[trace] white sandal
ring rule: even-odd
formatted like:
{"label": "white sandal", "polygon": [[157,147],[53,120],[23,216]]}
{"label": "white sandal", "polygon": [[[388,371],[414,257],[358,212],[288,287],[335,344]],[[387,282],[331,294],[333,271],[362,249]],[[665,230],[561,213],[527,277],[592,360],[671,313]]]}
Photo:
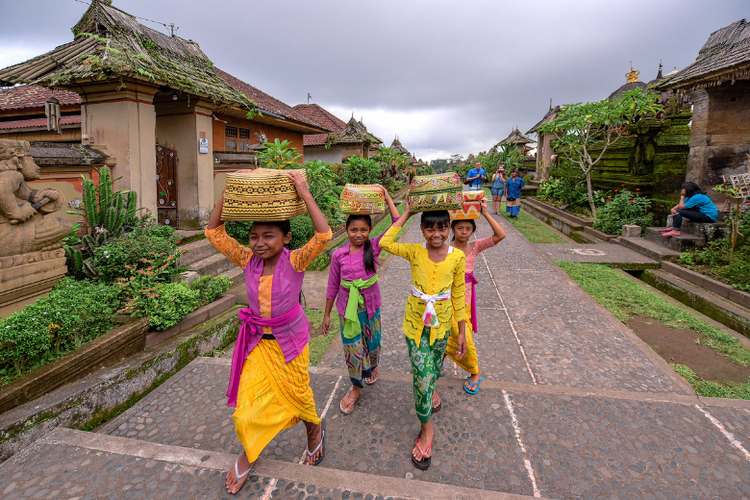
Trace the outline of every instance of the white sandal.
{"label": "white sandal", "polygon": [[[249,473],[253,468],[254,462],[250,464],[247,470],[241,474],[239,473],[238,466],[239,458],[241,458],[242,454],[236,459],[234,466],[235,475],[238,482],[242,479],[249,474]],[[234,493],[229,494],[237,494],[243,488],[245,481],[240,485],[240,488]]]}
{"label": "white sandal", "polygon": [[355,405],[359,398],[355,399],[351,398],[350,394],[351,388],[347,391],[346,396],[349,400],[349,401],[353,403],[351,409],[347,411],[344,407],[341,401],[340,402],[340,411],[346,415],[350,414],[353,410]]}

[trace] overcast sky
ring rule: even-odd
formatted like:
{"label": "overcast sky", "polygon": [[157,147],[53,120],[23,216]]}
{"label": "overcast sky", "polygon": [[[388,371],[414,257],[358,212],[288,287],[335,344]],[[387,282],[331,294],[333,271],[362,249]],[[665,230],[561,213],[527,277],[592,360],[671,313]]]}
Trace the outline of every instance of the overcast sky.
{"label": "overcast sky", "polygon": [[[242,0],[114,0],[114,6],[142,18],[179,25],[178,36],[197,41],[206,55],[219,67],[292,106],[304,102],[309,92],[313,101],[345,120],[353,115],[389,145],[396,134],[414,155],[426,160],[487,150],[517,127],[524,133],[543,117],[551,98],[554,105],[602,99],[623,84],[631,63],[645,83],[655,77],[661,59],[666,73],[690,65],[710,33],[750,15],[750,3],[746,0],[695,1],[691,0],[568,1],[432,0],[381,0],[374,2],[343,0],[278,0],[262,2]],[[72,40],[71,29],[88,6],[75,0],[0,0],[3,27],[0,31],[0,68],[20,62]],[[139,20],[150,27],[166,32],[165,26]]]}

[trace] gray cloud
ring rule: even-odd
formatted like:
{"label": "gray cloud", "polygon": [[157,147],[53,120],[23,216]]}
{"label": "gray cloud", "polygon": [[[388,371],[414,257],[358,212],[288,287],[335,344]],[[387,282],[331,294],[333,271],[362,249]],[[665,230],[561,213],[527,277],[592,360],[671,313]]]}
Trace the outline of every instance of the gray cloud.
{"label": "gray cloud", "polygon": [[[623,83],[631,62],[645,82],[654,78],[661,58],[667,71],[689,65],[711,32],[747,16],[745,0],[712,1],[676,0],[615,2],[587,1],[568,2],[550,1],[504,2],[477,0],[457,3],[438,0],[359,2],[326,0],[258,2],[227,0],[213,2],[177,1],[115,0],[115,6],[135,15],[179,26],[178,36],[195,40],[216,65],[291,105],[304,102],[308,91],[321,106],[356,112],[374,132],[389,142],[395,133],[418,156],[432,157],[437,150],[467,154],[489,148],[517,125],[524,132],[545,114],[551,97],[554,104],[603,99]],[[73,38],[69,31],[87,7],[73,0],[4,2],[0,48],[48,50]],[[141,20],[145,25],[165,31],[165,27]]]}

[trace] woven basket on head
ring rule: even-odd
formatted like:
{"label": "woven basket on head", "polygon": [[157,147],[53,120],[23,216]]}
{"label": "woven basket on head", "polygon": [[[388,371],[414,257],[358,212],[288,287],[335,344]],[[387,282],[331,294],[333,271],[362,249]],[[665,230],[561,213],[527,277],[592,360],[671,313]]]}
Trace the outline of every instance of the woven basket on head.
{"label": "woven basket on head", "polygon": [[460,210],[463,202],[462,185],[460,178],[455,172],[447,172],[447,173],[422,176],[415,176],[411,184],[408,199],[409,207],[412,212],[434,211],[445,210]]}
{"label": "woven basket on head", "polygon": [[343,214],[379,214],[385,212],[385,199],[380,187],[376,185],[364,185],[346,184],[341,194],[339,203],[340,209]]}
{"label": "woven basket on head", "polygon": [[[258,168],[251,172],[233,173],[227,175],[226,187],[222,212],[222,220],[239,221],[278,221],[290,219],[307,211],[304,201],[300,199],[293,183],[285,174],[291,170],[281,170]],[[306,170],[295,170],[305,175]]]}
{"label": "woven basket on head", "polygon": [[451,220],[462,220],[481,219],[481,202],[486,199],[484,190],[480,191],[464,191],[463,194],[464,201],[460,210],[449,210],[449,213]]}

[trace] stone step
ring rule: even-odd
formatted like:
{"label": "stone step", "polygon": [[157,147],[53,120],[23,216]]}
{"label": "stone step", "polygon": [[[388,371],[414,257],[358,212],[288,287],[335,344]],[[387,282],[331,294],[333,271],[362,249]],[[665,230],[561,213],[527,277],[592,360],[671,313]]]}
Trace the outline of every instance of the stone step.
{"label": "stone step", "polygon": [[648,240],[642,237],[621,237],[619,240],[619,244],[657,261],[667,260],[668,261],[675,261],[680,257],[680,252],[669,249],[666,247]]}
{"label": "stone step", "polygon": [[[206,451],[187,447],[170,446],[62,428],[58,428],[0,465],[0,488],[3,498],[191,498],[230,498],[224,485],[226,471],[233,467],[236,457],[226,453]],[[390,478],[387,482],[374,475],[262,459],[257,461],[236,498],[272,498],[280,500],[326,498],[331,500],[389,498],[394,500],[424,498],[449,498],[481,500],[522,500],[534,497],[428,483],[405,478]],[[29,475],[28,470],[43,472]]]}
{"label": "stone step", "polygon": [[[585,491],[668,491],[676,498],[689,498],[692,485],[699,480],[707,495],[740,497],[745,493],[742,477],[750,477],[750,464],[710,418],[722,424],[724,429],[733,429],[733,438],[747,449],[750,440],[745,401],[722,400],[721,404],[689,395],[641,393],[483,381],[478,397],[462,391],[463,379],[444,377],[438,383],[443,407],[433,418],[436,435],[431,469],[419,472],[411,463],[410,452],[420,429],[413,405],[412,375],[382,372],[376,385],[366,387],[351,415],[342,415],[337,406],[350,385],[346,370],[311,368],[311,383],[318,412],[327,422],[326,455],[318,470],[390,478],[384,484],[404,477],[429,483],[528,495],[540,492],[543,497],[561,497],[573,491],[583,497]],[[225,394],[231,361],[227,358],[199,358],[132,408],[98,430],[102,434],[176,447],[190,448],[235,456],[241,453],[232,422],[232,409],[227,407]],[[299,464],[306,445],[304,426],[299,424],[278,434],[261,453],[261,458]],[[623,477],[622,469],[637,472]],[[659,450],[681,450],[666,455]]]}
{"label": "stone step", "polygon": [[236,267],[232,262],[223,255],[219,253],[214,254],[209,256],[191,264],[188,268],[191,271],[195,271],[202,275],[217,275]]}
{"label": "stone step", "polygon": [[233,264],[232,268],[219,274],[219,276],[224,276],[229,277],[232,281],[232,285],[236,285],[244,280],[244,271],[240,268],[234,265]]}
{"label": "stone step", "polygon": [[661,232],[658,230],[661,228],[651,227],[645,230],[644,235],[645,239],[665,247],[671,250],[682,253],[683,252],[698,247],[702,247],[705,243],[705,237],[697,236],[687,233],[682,233],[678,236],[674,236],[667,238],[663,237]]}
{"label": "stone step", "polygon": [[200,260],[220,252],[206,239],[202,239],[179,247],[186,251],[180,256],[178,264],[180,266],[188,266]]}
{"label": "stone step", "polygon": [[[708,223],[699,223],[683,218],[681,233],[685,234],[690,234],[696,236],[705,238],[707,241],[711,241],[723,238],[725,234],[726,228],[725,224],[722,222]],[[672,216],[669,215],[666,222],[667,227],[672,227]]]}

